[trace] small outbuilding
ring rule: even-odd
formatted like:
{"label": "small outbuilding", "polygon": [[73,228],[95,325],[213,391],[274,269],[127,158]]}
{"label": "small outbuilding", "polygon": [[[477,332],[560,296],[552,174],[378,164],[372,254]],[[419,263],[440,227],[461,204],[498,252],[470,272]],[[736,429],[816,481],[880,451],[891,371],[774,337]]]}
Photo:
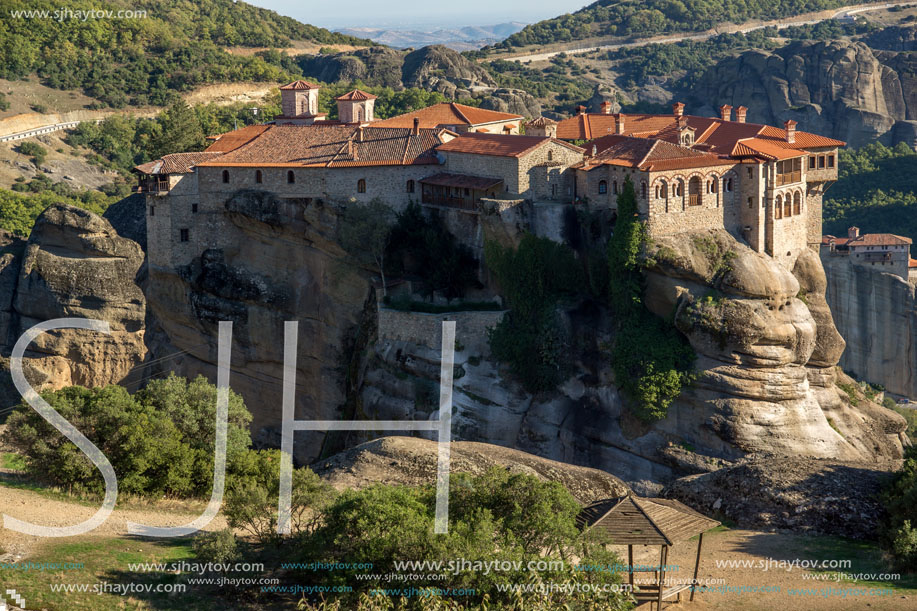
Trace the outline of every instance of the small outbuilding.
{"label": "small outbuilding", "polygon": [[[696,586],[703,540],[703,533],[717,526],[721,523],[707,517],[676,500],[657,498],[644,498],[629,495],[622,497],[598,501],[584,508],[577,517],[577,524],[582,529],[600,529],[608,534],[613,545],[627,545],[629,581],[638,605],[655,602],[657,611],[662,609],[663,601],[674,597],[679,601],[681,592],[692,589],[690,599],[695,598],[692,586]],[[679,541],[687,540],[699,534],[695,568],[691,582],[666,586],[665,575],[669,548]],[[633,545],[660,545],[660,564],[647,571],[655,574],[654,583],[634,586]]]}

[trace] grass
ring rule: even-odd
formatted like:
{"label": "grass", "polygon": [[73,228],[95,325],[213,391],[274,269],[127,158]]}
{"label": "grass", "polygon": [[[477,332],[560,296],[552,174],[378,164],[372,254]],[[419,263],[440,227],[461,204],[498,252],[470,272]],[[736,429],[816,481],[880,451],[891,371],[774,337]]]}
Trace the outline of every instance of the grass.
{"label": "grass", "polygon": [[0,453],[0,468],[2,468],[17,471],[26,471],[26,464],[24,459],[21,455],[11,452]]}
{"label": "grass", "polygon": [[52,592],[50,585],[58,584],[105,584],[109,587],[116,584],[131,584],[156,589],[156,584],[173,584],[178,582],[179,577],[173,574],[130,572],[127,563],[164,563],[185,561],[194,562],[190,538],[155,541],[129,537],[114,537],[105,539],[94,538],[47,545],[39,553],[28,557],[32,563],[82,563],[82,568],[51,571],[18,571],[12,574],[16,588],[27,596],[29,608],[41,608],[50,611],[76,610],[165,609],[180,608],[187,611],[208,610],[225,606],[222,602],[207,599],[206,594],[189,585],[184,593],[172,594],[152,591],[122,595],[115,592]]}
{"label": "grass", "polygon": [[[809,570],[815,574],[868,574],[897,573],[898,571],[890,569],[883,552],[877,543],[827,535],[815,537],[805,537],[804,550],[814,558],[837,560],[851,560],[851,568],[823,570]],[[840,579],[844,583],[856,583],[858,587],[885,588],[893,588],[902,594],[917,594],[917,573],[900,573],[900,580],[888,581],[856,581],[849,579]],[[813,584],[829,585],[833,582],[813,581]]]}

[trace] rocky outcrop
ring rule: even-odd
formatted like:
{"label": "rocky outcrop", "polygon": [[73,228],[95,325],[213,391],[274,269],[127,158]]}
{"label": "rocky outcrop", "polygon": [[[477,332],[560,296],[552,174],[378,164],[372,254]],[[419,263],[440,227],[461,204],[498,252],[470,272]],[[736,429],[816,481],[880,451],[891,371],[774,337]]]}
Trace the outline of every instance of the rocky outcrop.
{"label": "rocky outcrop", "polygon": [[[137,368],[145,357],[144,330],[146,300],[137,282],[145,258],[139,245],[118,235],[107,221],[88,211],[65,205],[52,205],[39,216],[28,240],[17,255],[18,245],[13,245],[0,259],[0,313],[8,331],[4,342],[6,355],[21,334],[36,323],[52,319],[68,317],[102,320],[110,324],[110,335],[75,329],[57,331],[41,335],[28,348],[25,366],[27,377],[34,387],[55,388],[76,384],[90,387],[115,383],[128,383],[139,376]],[[9,397],[7,403],[15,403],[19,397]]]}
{"label": "rocky outcrop", "polygon": [[[314,464],[314,471],[338,489],[361,489],[378,483],[414,486],[434,484],[436,480],[438,452],[438,444],[434,441],[411,437],[390,436],[364,443]],[[450,472],[480,475],[493,468],[501,468],[511,472],[533,475],[542,480],[561,483],[583,505],[598,500],[622,496],[628,493],[628,488],[621,480],[603,471],[566,464],[532,455],[521,451],[485,443],[458,441],[450,445]]]}
{"label": "rocky outcrop", "polygon": [[483,98],[481,103],[481,107],[487,109],[517,114],[526,117],[539,117],[542,113],[542,108],[540,103],[530,94],[522,90],[500,88],[493,91]]}
{"label": "rocky outcrop", "polygon": [[711,473],[681,477],[666,488],[664,496],[677,499],[706,514],[720,516],[736,523],[739,527],[758,529],[790,529],[795,531],[819,533],[862,539],[873,539],[885,512],[877,494],[892,477],[892,472],[900,468],[900,461],[867,464],[822,460],[768,457],[750,460]]}
{"label": "rocky outcrop", "polygon": [[460,88],[469,91],[479,87],[495,87],[496,82],[485,69],[453,50],[441,45],[432,45],[410,52],[405,56],[402,71],[403,86],[420,88],[439,92],[450,98],[459,97],[455,94]]}
{"label": "rocky outcrop", "polygon": [[847,347],[840,360],[841,367],[859,379],[882,385],[892,393],[917,398],[917,301],[914,287],[897,275],[882,272],[878,269],[850,264],[849,257],[825,254],[822,259],[827,276],[827,299],[838,328],[847,340]]}
{"label": "rocky outcrop", "polygon": [[692,92],[711,115],[720,104],[748,106],[748,121],[777,125],[788,119],[798,120],[800,129],[840,139],[855,147],[877,140],[889,145],[902,141],[912,144],[917,130],[913,121],[917,116],[917,94],[909,81],[915,72],[915,59],[910,53],[875,52],[864,42],[830,41],[826,42],[795,42],[774,51],[754,50],[720,61],[703,75]]}
{"label": "rocky outcrop", "polygon": [[372,47],[341,53],[300,56],[300,65],[305,75],[323,82],[334,83],[340,82],[349,83],[360,81],[368,85],[377,86],[402,87],[402,66],[405,53],[386,47]]}

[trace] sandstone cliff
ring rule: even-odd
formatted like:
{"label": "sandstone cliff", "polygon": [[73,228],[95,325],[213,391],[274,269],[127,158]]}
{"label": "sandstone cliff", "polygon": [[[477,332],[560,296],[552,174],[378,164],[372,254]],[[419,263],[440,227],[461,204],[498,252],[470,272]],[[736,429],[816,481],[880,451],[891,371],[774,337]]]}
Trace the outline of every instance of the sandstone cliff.
{"label": "sandstone cliff", "polygon": [[[107,221],[88,211],[64,205],[53,205],[38,218],[27,243],[9,243],[0,257],[0,323],[6,355],[21,334],[36,323],[63,317],[89,318],[109,322],[111,335],[81,330],[63,330],[39,336],[29,347],[25,366],[28,380],[36,387],[57,388],[73,384],[89,386],[131,382],[139,376],[137,368],[145,357],[144,330],[146,300],[137,282],[145,258],[139,245],[118,235]],[[19,397],[13,392],[4,392],[3,402],[7,405],[18,403]],[[8,383],[8,372],[3,372],[4,381]]]}
{"label": "sandstone cliff", "polygon": [[847,340],[847,347],[840,360],[840,365],[857,378],[882,385],[892,393],[917,398],[917,301],[914,287],[897,275],[882,272],[878,269],[851,265],[847,257],[826,255],[822,259],[827,277],[827,297],[838,328]]}
{"label": "sandstone cliff", "polygon": [[691,93],[709,114],[716,114],[715,108],[722,104],[748,106],[748,121],[778,125],[788,118],[798,121],[800,129],[840,139],[855,147],[877,140],[889,145],[903,141],[913,145],[917,130],[917,91],[914,87],[915,59],[912,54],[872,50],[865,42],[832,41],[828,42],[795,42],[774,51],[754,50],[721,61],[705,72]]}

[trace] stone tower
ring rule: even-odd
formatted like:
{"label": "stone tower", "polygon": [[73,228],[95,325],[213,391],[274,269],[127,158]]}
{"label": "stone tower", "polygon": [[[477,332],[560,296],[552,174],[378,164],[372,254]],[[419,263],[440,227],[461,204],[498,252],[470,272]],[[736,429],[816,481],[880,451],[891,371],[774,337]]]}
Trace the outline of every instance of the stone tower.
{"label": "stone tower", "polygon": [[344,123],[364,123],[373,121],[374,117],[373,113],[376,96],[360,90],[356,89],[336,98],[338,109],[339,120]]}
{"label": "stone tower", "polygon": [[539,136],[545,136],[555,138],[557,131],[557,122],[549,118],[541,116],[529,122],[525,123],[525,131],[526,135]]}
{"label": "stone tower", "polygon": [[280,87],[282,115],[275,117],[276,124],[292,124],[307,125],[324,117],[325,113],[318,113],[318,102],[319,86],[303,80],[299,80]]}

